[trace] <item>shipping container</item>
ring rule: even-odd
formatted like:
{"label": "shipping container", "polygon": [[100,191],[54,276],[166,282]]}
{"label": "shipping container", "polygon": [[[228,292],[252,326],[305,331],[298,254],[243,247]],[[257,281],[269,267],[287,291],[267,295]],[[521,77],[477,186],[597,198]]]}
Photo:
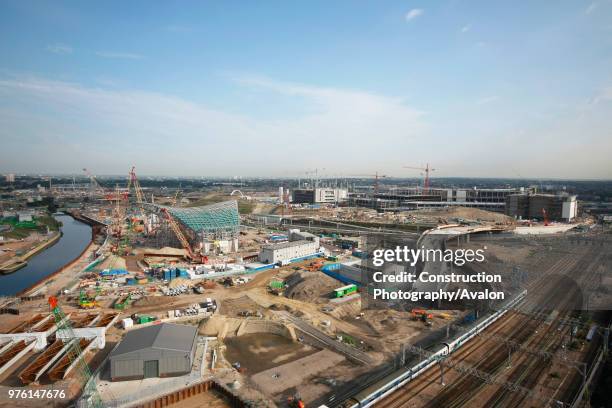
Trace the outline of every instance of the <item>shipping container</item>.
{"label": "shipping container", "polygon": [[357,286],[353,284],[349,285],[347,285],[343,287],[335,289],[333,295],[335,298],[339,298],[351,295],[357,292]]}

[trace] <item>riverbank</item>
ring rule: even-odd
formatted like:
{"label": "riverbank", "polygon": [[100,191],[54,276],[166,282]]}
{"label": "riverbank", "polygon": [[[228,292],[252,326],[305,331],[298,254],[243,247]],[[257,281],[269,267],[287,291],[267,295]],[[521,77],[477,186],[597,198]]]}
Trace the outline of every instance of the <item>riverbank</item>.
{"label": "riverbank", "polygon": [[[76,265],[82,263],[88,264],[91,262],[91,258],[99,246],[93,242],[93,239],[80,254],[68,263],[61,267],[55,271],[17,293],[16,296],[32,296],[37,294],[47,285],[47,292],[49,295],[58,293],[61,289],[55,288],[51,289],[49,283],[55,280],[56,286],[61,286],[62,281],[58,282],[58,275],[72,268]],[[66,283],[70,282],[68,279]]]}
{"label": "riverbank", "polygon": [[54,244],[58,242],[62,235],[63,234],[59,231],[53,233],[53,236],[49,239],[42,242],[34,247],[24,254],[19,256],[14,257],[0,266],[0,274],[6,274],[13,273],[27,265],[27,260],[33,256],[46,249],[50,247]]}
{"label": "riverbank", "polygon": [[[46,293],[55,293],[56,281],[61,281],[63,285],[71,285],[70,280],[75,278],[74,272],[61,273],[65,268],[74,269],[80,260],[86,257],[95,257],[92,253],[96,246],[92,227],[66,214],[54,214],[54,218],[62,224],[61,233],[56,240],[55,244],[49,246],[44,250],[39,249],[37,254],[30,257],[25,267],[12,274],[0,274],[0,296],[30,295],[33,291],[37,291],[41,294]],[[65,275],[72,278],[64,278]],[[42,286],[45,290],[39,290]],[[13,262],[17,259],[13,258]]]}

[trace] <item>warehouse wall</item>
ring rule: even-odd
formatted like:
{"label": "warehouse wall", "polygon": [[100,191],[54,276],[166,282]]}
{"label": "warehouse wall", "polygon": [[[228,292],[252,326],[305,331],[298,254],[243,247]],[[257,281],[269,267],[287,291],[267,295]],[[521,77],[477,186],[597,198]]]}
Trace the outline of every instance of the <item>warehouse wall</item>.
{"label": "warehouse wall", "polygon": [[191,371],[193,356],[195,352],[195,346],[190,353],[153,349],[146,349],[135,352],[123,354],[123,355],[111,357],[111,379],[116,380],[126,380],[143,378],[144,374],[144,361],[155,360],[159,361],[159,373],[160,377],[177,375],[181,375]]}
{"label": "warehouse wall", "polygon": [[175,375],[179,375],[184,374],[191,371],[191,360],[190,355],[180,354],[175,355],[167,355],[159,360],[159,373],[160,377]]}
{"label": "warehouse wall", "polygon": [[125,360],[119,360],[111,359],[111,380],[120,379],[139,379],[143,377],[144,373],[144,360],[137,359]]}

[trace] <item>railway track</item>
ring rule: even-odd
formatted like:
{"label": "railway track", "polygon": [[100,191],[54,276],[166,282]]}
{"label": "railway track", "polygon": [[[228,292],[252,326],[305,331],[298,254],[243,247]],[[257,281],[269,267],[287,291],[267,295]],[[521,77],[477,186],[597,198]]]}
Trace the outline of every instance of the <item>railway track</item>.
{"label": "railway track", "polygon": [[[487,385],[478,378],[471,376],[464,376],[447,387],[446,387],[425,406],[432,407],[460,407],[471,401]],[[513,356],[518,353],[513,353],[508,351],[504,344],[497,343],[493,347],[487,354],[474,363],[474,367],[484,372],[494,375],[501,375],[501,373],[508,365],[508,355]],[[557,326],[556,324],[547,325],[546,329],[539,332],[536,330],[542,327],[540,322],[527,319],[518,315],[517,321],[523,327],[517,333],[510,336],[510,339],[521,344],[525,344],[529,345],[536,336],[542,340],[555,331]],[[550,293],[554,293],[562,288],[560,285],[553,287]]]}
{"label": "railway track", "polygon": [[[538,360],[530,359],[525,359],[512,373],[509,377],[510,381],[528,388],[533,388],[537,386],[539,380],[549,367],[547,364],[539,364]],[[504,389],[498,389],[494,395],[482,406],[489,407],[519,407],[523,406],[524,400],[524,396],[516,393],[513,394]],[[547,351],[555,352],[560,348],[562,341],[557,338],[548,339],[544,337],[533,347]],[[591,261],[585,271],[586,273],[580,275],[578,279],[580,282],[589,281],[594,275],[595,266],[598,265],[601,255],[597,254]],[[566,334],[570,329],[566,326],[559,328],[561,335]]]}
{"label": "railway track", "polygon": [[[567,293],[560,283],[550,286],[548,278],[554,274],[565,274],[575,268],[579,261],[575,256],[567,256],[560,259],[536,279],[527,286],[530,293],[544,292],[544,297],[532,297],[524,302],[524,310],[537,309],[540,304],[549,304],[558,307],[570,301],[576,293]],[[535,347],[542,347],[542,343],[555,336],[549,336],[558,327],[558,323],[542,326],[541,322],[530,319],[523,315],[515,313],[508,313],[486,331],[498,334],[520,344],[527,344],[531,341],[536,341]],[[473,357],[476,351],[484,351],[483,355],[478,355],[474,367],[488,373],[498,373],[505,365],[508,355],[517,354],[507,350],[505,346],[477,337],[469,342],[449,357],[462,361],[468,360]],[[479,379],[469,376],[463,376],[446,388],[425,405],[430,406],[458,407],[464,405],[474,398],[481,391],[485,384]],[[418,401],[413,401],[420,393],[434,384],[440,378],[438,366],[431,369],[377,403],[375,407],[390,408],[395,408],[418,405]],[[514,379],[523,384],[532,384],[536,375],[535,368],[541,368],[544,364],[535,364],[540,360],[532,358],[526,367],[515,372],[522,372],[526,371],[535,373],[524,376],[516,374],[510,380]],[[562,303],[555,302],[555,297],[560,293],[565,293]],[[544,327],[535,338],[533,335],[538,327]],[[554,349],[554,344],[545,345],[544,349]],[[589,254],[585,252],[580,261]],[[558,321],[560,316],[556,316],[554,322]],[[509,392],[504,389],[504,395]],[[558,348],[559,341],[555,340]]]}

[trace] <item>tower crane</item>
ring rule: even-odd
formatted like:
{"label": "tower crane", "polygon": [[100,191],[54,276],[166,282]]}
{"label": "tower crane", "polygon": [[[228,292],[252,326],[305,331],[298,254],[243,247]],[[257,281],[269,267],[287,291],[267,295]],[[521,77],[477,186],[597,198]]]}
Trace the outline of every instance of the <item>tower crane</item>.
{"label": "tower crane", "polygon": [[387,175],[379,174],[377,170],[375,174],[361,175],[351,175],[354,177],[372,177],[375,179],[374,190],[374,194],[377,195],[379,191],[379,179],[388,177]]}
{"label": "tower crane", "polygon": [[116,185],[115,196],[124,199],[115,199],[115,208],[113,209],[111,229],[113,235],[120,237],[122,232],[122,227],[123,221],[125,217],[125,205],[127,201],[127,196],[122,196],[119,191],[119,187]]}
{"label": "tower crane", "polygon": [[57,327],[57,333],[63,333],[67,337],[66,341],[71,345],[66,352],[72,366],[74,363],[75,372],[83,383],[83,391],[81,395],[81,400],[85,402],[85,407],[102,408],[104,405],[95,385],[95,381],[91,381],[92,377],[91,371],[83,355],[80,343],[80,339],[76,336],[69,320],[61,308],[58,304],[58,300],[54,295],[47,299]]}
{"label": "tower crane", "polygon": [[430,167],[428,162],[425,167],[404,166],[404,168],[418,170],[423,171],[425,176],[424,183],[424,191],[426,194],[429,190],[430,180],[430,172],[432,172],[436,170],[437,169],[431,168]]}
{"label": "tower crane", "polygon": [[92,196],[97,192],[104,194],[104,190],[97,180],[93,174],[91,174],[87,168],[83,168],[82,170],[90,181],[90,193]]}
{"label": "tower crane", "polygon": [[173,206],[177,206],[179,201],[179,197],[182,192],[181,187],[181,183],[179,183],[179,186],[177,190],[173,199]]}
{"label": "tower crane", "polygon": [[118,190],[106,192],[105,188],[101,185],[93,174],[91,174],[87,168],[83,168],[83,171],[90,181],[90,194],[92,197],[97,193],[104,196],[105,199],[111,201],[117,201],[123,199],[127,199],[127,192],[122,192]]}
{"label": "tower crane", "polygon": [[128,195],[132,186],[133,186],[135,191],[136,201],[138,205],[142,208],[142,204],[145,202],[144,195],[135,171],[135,166],[132,166],[131,171],[130,169],[127,189]]}
{"label": "tower crane", "polygon": [[544,226],[549,226],[550,224],[548,216],[548,214],[545,208],[542,208],[542,212],[543,218]]}

